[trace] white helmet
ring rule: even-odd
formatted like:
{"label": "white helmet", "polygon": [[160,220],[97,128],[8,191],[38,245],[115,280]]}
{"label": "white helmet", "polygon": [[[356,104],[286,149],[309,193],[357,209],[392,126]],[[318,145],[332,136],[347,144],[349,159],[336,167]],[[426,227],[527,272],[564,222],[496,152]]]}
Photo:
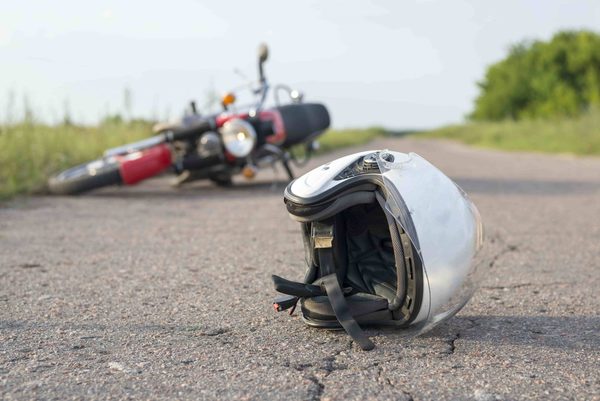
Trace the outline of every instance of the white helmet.
{"label": "white helmet", "polygon": [[290,217],[301,223],[308,267],[303,283],[290,281],[273,275],[276,290],[287,295],[276,300],[274,306],[278,311],[294,307],[300,299],[303,320],[310,326],[329,328],[343,327],[364,350],[372,349],[374,345],[357,324],[398,326],[413,334],[420,334],[453,315],[462,308],[472,295],[481,274],[477,254],[483,242],[483,231],[479,213],[467,196],[453,181],[419,155],[387,151],[362,152],[343,157],[319,167],[290,183],[283,194]]}

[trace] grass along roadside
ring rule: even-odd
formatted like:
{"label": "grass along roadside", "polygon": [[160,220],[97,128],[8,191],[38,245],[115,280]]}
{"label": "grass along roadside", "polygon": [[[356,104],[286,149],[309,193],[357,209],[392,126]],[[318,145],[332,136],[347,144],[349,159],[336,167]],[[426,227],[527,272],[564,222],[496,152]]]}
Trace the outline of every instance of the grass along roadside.
{"label": "grass along roadside", "polygon": [[318,139],[319,145],[319,149],[318,153],[326,153],[335,149],[346,147],[355,146],[367,143],[374,139],[389,134],[385,129],[378,127],[370,127],[372,128],[358,129],[335,129],[329,130]]}
{"label": "grass along roadside", "polygon": [[49,175],[84,162],[93,160],[101,156],[105,149],[125,144],[148,136],[151,132],[151,126],[148,122],[114,123],[109,122],[95,127],[87,127],[68,125],[53,126],[25,123],[9,126],[0,126],[0,199],[5,199],[17,194],[38,192],[43,190]]}
{"label": "grass along roadside", "polygon": [[[96,127],[66,125],[52,126],[26,123],[0,127],[0,200],[19,194],[29,194],[43,191],[48,177],[52,174],[73,166],[96,159],[108,148],[123,145],[152,135],[150,122],[142,121],[128,123],[109,121]],[[320,146],[319,153],[323,153],[337,148],[362,144],[386,133],[382,128],[330,130],[319,138]]]}
{"label": "grass along roadside", "polygon": [[477,146],[515,151],[531,151],[553,153],[567,153],[581,155],[600,155],[600,109],[596,109],[586,113],[579,117],[548,120],[534,120],[491,122],[477,122],[448,126],[418,134],[420,137],[452,139]]}

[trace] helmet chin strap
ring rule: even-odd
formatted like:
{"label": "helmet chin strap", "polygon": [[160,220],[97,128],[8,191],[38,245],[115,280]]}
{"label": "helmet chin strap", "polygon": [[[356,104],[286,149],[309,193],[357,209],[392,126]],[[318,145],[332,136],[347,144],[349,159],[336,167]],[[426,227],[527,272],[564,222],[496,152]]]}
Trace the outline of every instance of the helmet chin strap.
{"label": "helmet chin strap", "polygon": [[336,271],[332,248],[333,244],[333,225],[316,221],[313,225],[312,235],[319,260],[319,266],[322,276],[320,279],[322,287],[326,293],[332,308],[338,321],[344,329],[359,345],[364,351],[371,350],[375,347],[374,344],[366,335],[352,315],[337,276]]}

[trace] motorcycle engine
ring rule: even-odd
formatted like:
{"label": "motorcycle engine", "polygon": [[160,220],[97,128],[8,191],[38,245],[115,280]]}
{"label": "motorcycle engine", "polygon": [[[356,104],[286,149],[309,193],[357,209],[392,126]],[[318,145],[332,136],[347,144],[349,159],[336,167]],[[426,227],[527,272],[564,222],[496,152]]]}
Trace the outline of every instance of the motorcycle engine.
{"label": "motorcycle engine", "polygon": [[222,153],[221,147],[220,136],[215,132],[210,131],[203,134],[198,141],[197,148],[198,154],[203,157],[213,156]]}

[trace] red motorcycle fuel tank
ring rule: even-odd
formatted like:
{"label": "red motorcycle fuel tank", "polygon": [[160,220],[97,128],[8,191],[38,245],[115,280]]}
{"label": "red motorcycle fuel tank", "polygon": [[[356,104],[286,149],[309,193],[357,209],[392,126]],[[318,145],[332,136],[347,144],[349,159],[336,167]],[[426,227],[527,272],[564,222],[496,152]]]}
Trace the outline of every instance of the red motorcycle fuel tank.
{"label": "red motorcycle fuel tank", "polygon": [[165,143],[154,147],[122,156],[117,157],[120,164],[120,174],[123,181],[126,185],[131,185],[158,174],[170,166],[172,162],[170,149]]}

